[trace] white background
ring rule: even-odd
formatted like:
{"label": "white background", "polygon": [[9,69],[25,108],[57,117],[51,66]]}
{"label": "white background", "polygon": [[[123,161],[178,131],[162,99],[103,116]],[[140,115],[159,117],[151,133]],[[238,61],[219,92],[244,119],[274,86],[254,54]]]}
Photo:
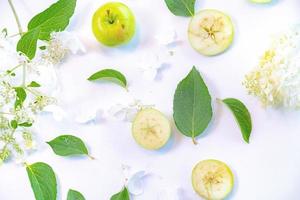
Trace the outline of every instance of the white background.
{"label": "white background", "polygon": [[[125,47],[112,49],[101,46],[94,38],[91,32],[91,17],[96,8],[106,2],[101,0],[78,0],[76,12],[68,29],[77,33],[87,48],[87,53],[79,56],[70,56],[58,69],[62,90],[59,100],[69,114],[68,118],[61,122],[57,122],[47,115],[41,117],[37,128],[41,143],[62,134],[73,134],[79,136],[88,144],[91,154],[98,159],[93,161],[85,158],[70,159],[56,156],[47,145],[42,144],[39,150],[27,159],[28,163],[42,161],[51,165],[56,172],[59,182],[59,199],[65,199],[69,187],[78,190],[84,194],[87,200],[107,200],[123,186],[124,180],[121,168],[121,164],[127,164],[135,170],[146,169],[155,174],[145,179],[144,186],[145,191],[143,195],[133,198],[137,200],[156,200],[159,192],[165,188],[174,189],[178,186],[183,194],[182,200],[195,200],[200,198],[193,192],[190,179],[192,167],[200,160],[212,158],[224,161],[232,168],[235,176],[234,190],[228,199],[237,200],[298,200],[300,180],[300,113],[262,108],[257,99],[248,95],[241,83],[245,74],[256,64],[271,35],[287,25],[291,25],[300,22],[300,0],[279,0],[269,5],[255,5],[243,0],[205,0],[197,1],[197,10],[208,8],[220,9],[230,15],[234,23],[236,34],[233,45],[226,53],[215,57],[204,57],[198,54],[191,48],[187,39],[187,28],[190,18],[176,17],[170,13],[162,0],[131,0],[123,1],[134,11],[138,26],[137,34],[133,42]],[[244,142],[237,126],[228,110],[214,102],[215,110],[214,119],[207,131],[198,138],[198,146],[193,145],[191,139],[183,136],[174,127],[173,138],[166,148],[156,152],[143,150],[133,140],[130,129],[130,123],[109,120],[105,120],[89,125],[78,125],[73,119],[77,109],[99,107],[106,109],[111,105],[122,101],[130,95],[119,86],[108,83],[90,83],[85,79],[97,70],[109,67],[122,71],[128,79],[130,94],[146,104],[152,104],[172,119],[172,103],[174,91],[178,82],[187,74],[194,64],[202,74],[214,98],[236,97],[242,100],[250,110],[253,120],[253,131],[248,145]],[[166,29],[175,29],[181,42],[176,48],[168,69],[164,69],[156,81],[148,81],[142,78],[139,68],[142,63],[138,58],[147,52],[156,51],[160,44],[153,37]],[[24,167],[9,162],[0,167],[0,200],[33,200],[34,196]],[[32,16],[50,5],[54,1],[14,0],[24,28]],[[0,0],[0,27],[8,27],[12,34],[17,31],[13,16],[5,0]]]}

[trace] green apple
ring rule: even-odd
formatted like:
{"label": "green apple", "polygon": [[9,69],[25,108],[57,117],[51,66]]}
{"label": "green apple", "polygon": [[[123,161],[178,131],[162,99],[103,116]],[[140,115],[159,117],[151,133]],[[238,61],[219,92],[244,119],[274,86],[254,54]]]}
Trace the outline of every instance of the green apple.
{"label": "green apple", "polygon": [[149,150],[155,150],[159,149],[165,145],[168,141],[171,135],[171,126],[169,120],[159,111],[155,109],[151,108],[144,108],[138,112],[133,122],[132,127],[132,134],[136,142],[142,147]]}
{"label": "green apple", "polygon": [[250,0],[251,2],[258,3],[269,3],[273,1],[271,0]]}
{"label": "green apple", "polygon": [[211,56],[219,54],[225,51],[231,44],[233,40],[234,34],[234,30],[232,22],[229,16],[217,10],[207,9],[208,10],[203,10],[194,15],[190,22],[188,30],[188,35],[190,43],[195,50],[202,54],[207,56]]}
{"label": "green apple", "polygon": [[216,160],[203,160],[198,163],[194,168],[192,172],[192,184],[194,189],[199,195],[205,199],[210,200],[221,200],[226,198],[232,190],[234,182],[233,174],[229,167],[224,163],[220,161]]}
{"label": "green apple", "polygon": [[109,2],[100,7],[93,15],[92,24],[92,29],[94,34],[98,41],[105,45],[110,46],[115,46],[127,43],[132,39],[135,33],[135,29],[136,27],[134,14],[132,12],[125,4],[118,2]]}

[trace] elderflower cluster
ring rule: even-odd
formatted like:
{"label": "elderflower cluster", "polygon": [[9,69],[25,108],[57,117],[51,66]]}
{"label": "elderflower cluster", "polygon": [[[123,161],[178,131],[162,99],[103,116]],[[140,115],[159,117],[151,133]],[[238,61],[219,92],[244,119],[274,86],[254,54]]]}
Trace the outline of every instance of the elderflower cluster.
{"label": "elderflower cluster", "polygon": [[12,157],[18,159],[23,157],[30,150],[35,148],[36,143],[34,140],[34,124],[39,113],[46,111],[46,108],[57,103],[57,100],[50,95],[54,92],[46,89],[53,88],[51,84],[56,82],[56,72],[53,76],[48,72],[52,72],[56,69],[54,67],[58,64],[70,53],[75,53],[85,50],[79,40],[72,34],[68,32],[52,32],[50,41],[42,44],[44,48],[38,48],[35,59],[29,60],[23,55],[16,51],[16,41],[9,37],[6,30],[0,33],[0,164],[8,159]]}
{"label": "elderflower cluster", "polygon": [[264,106],[282,107],[295,109],[300,108],[300,26],[295,26],[274,40],[270,48],[266,50],[260,61],[258,66],[246,76],[244,84],[250,94],[258,97]]}

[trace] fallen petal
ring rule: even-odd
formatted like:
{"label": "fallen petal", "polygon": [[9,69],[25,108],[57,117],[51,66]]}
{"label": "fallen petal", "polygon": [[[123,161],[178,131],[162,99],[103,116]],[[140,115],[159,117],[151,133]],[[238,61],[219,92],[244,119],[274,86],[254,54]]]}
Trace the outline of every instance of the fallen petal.
{"label": "fallen petal", "polygon": [[141,195],[144,191],[143,184],[143,180],[146,175],[147,175],[145,171],[139,171],[135,173],[134,173],[128,181],[127,187],[130,193],[134,195]]}
{"label": "fallen petal", "polygon": [[62,121],[66,116],[67,115],[65,111],[60,107],[56,105],[49,105],[45,107],[44,110],[45,112],[52,113],[53,117],[56,121]]}

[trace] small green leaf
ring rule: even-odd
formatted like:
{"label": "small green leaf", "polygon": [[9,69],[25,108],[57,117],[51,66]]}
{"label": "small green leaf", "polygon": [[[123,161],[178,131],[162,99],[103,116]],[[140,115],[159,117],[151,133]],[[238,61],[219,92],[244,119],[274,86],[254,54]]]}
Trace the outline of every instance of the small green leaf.
{"label": "small green leaf", "polygon": [[39,49],[42,50],[46,50],[46,46],[40,46]]}
{"label": "small green leaf", "polygon": [[195,67],[189,73],[178,85],[174,96],[173,105],[173,115],[176,125],[180,132],[186,136],[191,137],[196,144],[195,137],[199,135],[206,129],[212,118],[212,114],[211,97],[209,93],[208,89],[200,74]]}
{"label": "small green leaf", "polygon": [[127,81],[124,75],[118,71],[111,69],[105,69],[100,71],[99,71],[95,73],[88,78],[89,81],[93,81],[103,79],[107,79],[111,81],[116,82],[123,87],[126,87],[127,85]]}
{"label": "small green leaf", "polygon": [[15,87],[14,89],[16,93],[16,95],[15,108],[20,107],[22,107],[23,103],[25,100],[27,96],[26,92],[23,87]]}
{"label": "small green leaf", "polygon": [[1,32],[3,33],[6,38],[8,36],[8,32],[7,28],[3,28]]}
{"label": "small green leaf", "polygon": [[32,189],[34,193],[35,197],[36,200],[56,200],[57,196],[57,184],[55,174],[52,168],[47,164],[45,163],[39,162],[31,165],[26,165],[26,169],[31,185]]}
{"label": "small green leaf", "polygon": [[128,191],[126,187],[125,187],[118,193],[113,195],[110,199],[111,200],[130,200],[129,192]]}
{"label": "small green leaf", "polygon": [[63,135],[56,138],[49,142],[47,142],[51,147],[55,153],[56,154],[62,156],[82,155],[86,155],[89,156],[87,148],[81,139],[77,137],[70,135]]}
{"label": "small green leaf", "polygon": [[18,125],[18,122],[16,120],[12,120],[10,123],[10,124],[13,129],[17,129]]}
{"label": "small green leaf", "polygon": [[32,125],[32,123],[26,122],[18,124],[19,126],[26,127],[31,127]]}
{"label": "small green leaf", "polygon": [[252,123],[251,116],[247,108],[240,100],[232,98],[228,98],[221,101],[230,109],[234,116],[239,126],[242,133],[243,138],[248,144],[249,142],[249,140],[252,129]]}
{"label": "small green leaf", "polygon": [[195,0],[165,0],[165,2],[168,8],[174,15],[179,16],[193,16],[194,14]]}
{"label": "small green leaf", "polygon": [[39,87],[42,86],[38,83],[34,81],[33,81],[26,87]]}
{"label": "small green leaf", "polygon": [[59,0],[48,8],[31,19],[28,25],[28,29],[29,31],[37,29],[37,28],[41,30],[39,35],[39,39],[44,40],[49,40],[50,38],[50,34],[53,32],[63,31],[68,26],[70,18],[71,18],[74,12],[76,5],[76,0]]}
{"label": "small green leaf", "polygon": [[85,200],[84,196],[79,192],[71,189],[68,191],[67,200]]}
{"label": "small green leaf", "polygon": [[20,52],[24,53],[30,60],[33,59],[36,53],[37,43],[39,37],[40,31],[40,29],[38,28],[31,30],[24,34],[18,42],[17,45],[17,51]]}

